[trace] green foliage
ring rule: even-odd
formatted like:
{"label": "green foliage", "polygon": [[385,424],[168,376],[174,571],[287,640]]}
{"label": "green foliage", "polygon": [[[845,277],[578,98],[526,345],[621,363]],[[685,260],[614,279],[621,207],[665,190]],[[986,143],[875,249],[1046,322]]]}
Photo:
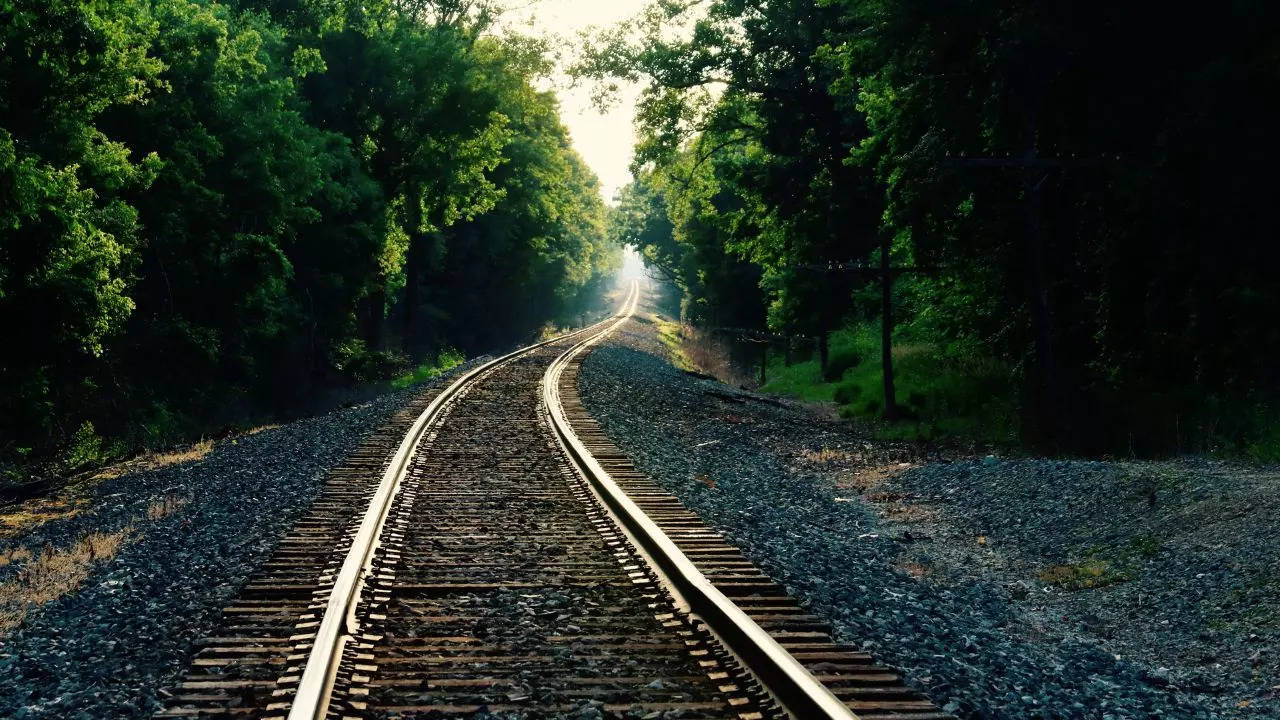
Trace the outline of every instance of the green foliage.
{"label": "green foliage", "polygon": [[77,469],[103,461],[106,457],[103,452],[103,440],[96,432],[93,424],[86,421],[77,428],[64,452],[64,464],[71,469]]}
{"label": "green foliage", "polygon": [[847,371],[861,364],[864,359],[862,353],[864,348],[859,346],[863,343],[857,343],[852,346],[837,345],[830,356],[827,367],[823,373],[824,380],[828,382],[840,381]]}
{"label": "green foliage", "polygon": [[440,352],[433,362],[421,364],[411,371],[392,380],[391,385],[395,390],[413,386],[435,377],[465,362],[465,358],[458,350],[447,349]]}
{"label": "green foliage", "polygon": [[138,105],[157,89],[160,64],[147,51],[156,30],[144,2],[92,3],[17,0],[0,5],[0,332],[6,339],[0,350],[0,453],[13,446],[44,449],[83,426],[73,412],[99,389],[87,376],[135,306],[127,291],[127,263],[138,242],[138,213],[121,198],[122,191],[147,185],[154,159],[136,154],[96,127],[104,113]]}
{"label": "green foliage", "polygon": [[452,350],[485,351],[519,340],[549,321],[577,321],[620,260],[604,233],[605,212],[594,177],[572,150],[554,98],[534,87],[549,66],[547,46],[524,38],[491,34],[493,7],[486,3],[350,3],[325,0],[108,0],[94,3],[17,1],[0,5],[0,333],[0,458],[61,457],[63,466],[95,462],[133,447],[162,444],[299,407],[318,391],[338,384],[387,381],[415,365],[409,383],[461,360]]}
{"label": "green foliage", "polygon": [[[1170,14],[1152,0],[1125,3],[1000,0],[980,4],[923,0],[830,0],[764,4],[714,0],[702,3],[652,2],[636,19],[603,33],[578,68],[585,76],[639,79],[646,83],[638,114],[637,183],[624,198],[615,237],[635,245],[685,291],[689,320],[715,325],[740,307],[737,298],[718,292],[725,254],[744,263],[737,287],[757,282],[767,302],[769,327],[821,337],[844,321],[885,315],[923,330],[928,352],[902,355],[899,394],[912,415],[973,407],[990,391],[1012,388],[1016,419],[998,411],[1000,437],[1012,423],[1022,443],[1056,451],[1153,454],[1222,449],[1269,458],[1280,385],[1277,372],[1280,245],[1270,242],[1270,173],[1280,155],[1270,124],[1279,94],[1280,9],[1236,0],[1197,14]],[[883,395],[868,378],[842,395],[868,411]],[[891,281],[902,304],[895,310],[864,302]],[[899,273],[879,268],[880,246]],[[971,387],[954,386],[947,377],[972,379]],[[926,387],[917,370],[938,375]],[[854,375],[872,372],[865,359]]]}
{"label": "green foliage", "polygon": [[935,343],[919,339],[919,331],[909,328],[895,337],[895,354],[902,418],[892,422],[880,422],[883,405],[879,328],[875,322],[860,322],[831,334],[831,359],[827,369],[843,368],[825,380],[816,357],[787,366],[775,353],[768,369],[769,383],[762,388],[766,392],[789,395],[809,402],[833,402],[843,416],[876,422],[876,434],[889,439],[926,440],[949,439],[1008,445],[1016,439],[1016,401],[1009,383],[1010,370],[989,357],[981,361],[975,348],[954,355]]}
{"label": "green foliage", "polygon": [[[638,113],[640,136],[635,166],[642,169],[640,195],[659,190],[672,226],[673,243],[631,236],[648,259],[663,267],[688,293],[686,318],[699,323],[757,328],[765,325],[819,335],[837,327],[848,306],[850,278],[823,269],[831,259],[857,259],[876,246],[883,202],[867,169],[845,162],[846,149],[866,136],[862,114],[839,107],[828,88],[839,78],[833,68],[812,61],[824,42],[826,29],[840,26],[840,12],[819,1],[757,4],[719,0],[700,4],[654,3],[641,17],[605,36],[578,67],[585,75],[639,76],[648,80]],[[693,28],[687,38],[667,30],[673,25]],[[650,203],[649,215],[660,209]],[[747,291],[754,284],[762,294]]]}

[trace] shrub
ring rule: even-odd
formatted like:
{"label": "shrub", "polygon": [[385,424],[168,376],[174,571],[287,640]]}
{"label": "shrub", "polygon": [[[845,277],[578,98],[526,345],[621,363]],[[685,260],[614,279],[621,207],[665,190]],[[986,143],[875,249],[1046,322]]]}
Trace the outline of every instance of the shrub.
{"label": "shrub", "polygon": [[830,354],[827,367],[824,376],[827,382],[837,382],[844,376],[847,371],[859,365],[862,361],[862,354],[858,348],[847,347],[838,349]]}

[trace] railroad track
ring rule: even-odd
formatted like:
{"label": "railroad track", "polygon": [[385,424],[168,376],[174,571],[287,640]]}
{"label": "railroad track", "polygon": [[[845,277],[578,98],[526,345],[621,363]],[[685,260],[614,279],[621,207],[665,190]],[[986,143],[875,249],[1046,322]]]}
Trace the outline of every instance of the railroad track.
{"label": "railroad track", "polygon": [[225,613],[222,627],[202,643],[186,676],[157,717],[350,718],[410,717],[859,718],[866,720],[942,720],[948,717],[864,653],[834,643],[824,622],[806,612],[721,537],[630,465],[583,409],[576,392],[578,365],[589,349],[630,317],[639,298],[637,283],[619,314],[591,327],[521,350],[469,371],[449,386],[418,398],[332,472],[322,495]]}

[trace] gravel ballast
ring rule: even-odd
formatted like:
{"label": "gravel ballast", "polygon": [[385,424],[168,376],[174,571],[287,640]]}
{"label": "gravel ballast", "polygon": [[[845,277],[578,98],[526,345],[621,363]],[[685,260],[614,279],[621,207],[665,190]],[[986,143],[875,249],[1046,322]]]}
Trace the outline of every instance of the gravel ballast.
{"label": "gravel ballast", "polygon": [[[90,510],[76,517],[47,523],[3,546],[63,548],[88,532],[115,532],[131,524],[133,537],[112,560],[98,564],[81,587],[33,612],[15,633],[0,639],[0,717],[99,720],[148,717],[161,707],[163,688],[173,683],[187,664],[195,641],[214,628],[222,611],[319,492],[329,469],[338,464],[367,434],[383,424],[415,394],[451,379],[464,368],[458,368],[419,386],[382,396],[363,404],[218,444],[201,460],[102,481],[94,488]],[[185,503],[169,515],[149,523],[147,507],[159,498],[178,498]]]}
{"label": "gravel ballast", "polygon": [[[1247,484],[1223,465],[1106,463],[981,458],[921,463],[907,451],[877,444],[855,428],[810,408],[765,398],[680,371],[662,358],[634,348],[653,349],[643,320],[619,341],[601,346],[584,362],[579,382],[583,401],[615,444],[817,613],[831,620],[840,640],[862,646],[897,668],[945,708],[964,718],[1165,718],[1280,717],[1275,658],[1277,644],[1276,511],[1251,512],[1257,500],[1275,499],[1275,474],[1261,473]],[[1232,520],[1205,528],[1195,514],[1229,513]]]}

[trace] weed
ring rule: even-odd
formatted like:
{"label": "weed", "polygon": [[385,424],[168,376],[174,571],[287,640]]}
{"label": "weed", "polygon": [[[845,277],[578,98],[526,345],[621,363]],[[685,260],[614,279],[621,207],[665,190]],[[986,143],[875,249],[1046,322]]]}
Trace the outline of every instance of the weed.
{"label": "weed", "polygon": [[158,499],[152,500],[147,509],[147,519],[153,522],[157,521],[172,514],[183,507],[187,504],[186,498],[179,496],[170,494]]}
{"label": "weed", "polygon": [[1108,561],[1095,558],[1091,558],[1075,563],[1054,565],[1046,568],[1037,573],[1038,580],[1069,590],[1094,589],[1129,580],[1128,575],[1118,570]]}
{"label": "weed", "polygon": [[75,589],[86,579],[94,566],[113,557],[135,531],[131,525],[113,533],[92,533],[83,537],[69,548],[58,550],[48,547],[33,555],[28,550],[24,563],[13,578],[0,584],[0,636],[6,635],[21,624],[32,609],[54,600]]}
{"label": "weed", "polygon": [[805,449],[800,453],[800,457],[807,462],[819,464],[836,463],[848,463],[856,460],[856,456],[848,451],[823,447],[817,450],[809,449]]}
{"label": "weed", "polygon": [[420,383],[435,377],[465,362],[465,356],[457,350],[447,349],[440,352],[433,362],[422,364],[410,372],[392,380],[391,385],[394,389],[403,389]]}
{"label": "weed", "polygon": [[1011,369],[971,349],[970,357],[949,353],[936,344],[899,337],[894,348],[897,398],[902,419],[891,422],[882,421],[883,401],[879,331],[876,323],[862,321],[832,334],[828,371],[825,378],[815,357],[787,367],[781,358],[775,358],[767,371],[771,381],[761,389],[767,392],[792,396],[811,402],[834,402],[842,417],[879,420],[874,435],[883,440],[930,441],[950,436],[994,444],[1008,444],[1016,438],[1015,383],[1010,383]]}
{"label": "weed", "polygon": [[30,528],[36,527],[50,521],[74,517],[82,512],[89,504],[86,499],[63,493],[53,498],[39,498],[28,500],[20,504],[6,507],[0,514],[0,538],[15,536]]}
{"label": "weed", "polygon": [[92,476],[93,480],[113,479],[128,473],[157,469],[202,459],[210,453],[214,446],[213,441],[206,439],[189,446],[166,452],[146,453],[130,460],[103,468]]}
{"label": "weed", "polygon": [[106,459],[103,450],[103,438],[96,433],[94,424],[87,421],[79,426],[64,453],[63,462],[66,467],[73,470],[82,468],[86,466],[99,463]]}
{"label": "weed", "polygon": [[1130,543],[1133,551],[1140,556],[1144,558],[1151,558],[1156,556],[1160,550],[1161,544],[1158,539],[1151,536],[1137,536],[1130,539]]}
{"label": "weed", "polygon": [[899,571],[904,573],[915,579],[923,579],[929,572],[927,567],[919,562],[911,561],[899,561],[896,566]]}
{"label": "weed", "polygon": [[683,370],[697,370],[685,353],[683,345],[685,332],[684,327],[679,323],[664,319],[656,314],[653,318],[658,330],[658,338],[666,350],[669,360],[677,367]]}
{"label": "weed", "polygon": [[0,567],[4,567],[12,564],[30,559],[32,556],[31,552],[25,547],[18,547],[14,548],[7,548],[0,551]]}

